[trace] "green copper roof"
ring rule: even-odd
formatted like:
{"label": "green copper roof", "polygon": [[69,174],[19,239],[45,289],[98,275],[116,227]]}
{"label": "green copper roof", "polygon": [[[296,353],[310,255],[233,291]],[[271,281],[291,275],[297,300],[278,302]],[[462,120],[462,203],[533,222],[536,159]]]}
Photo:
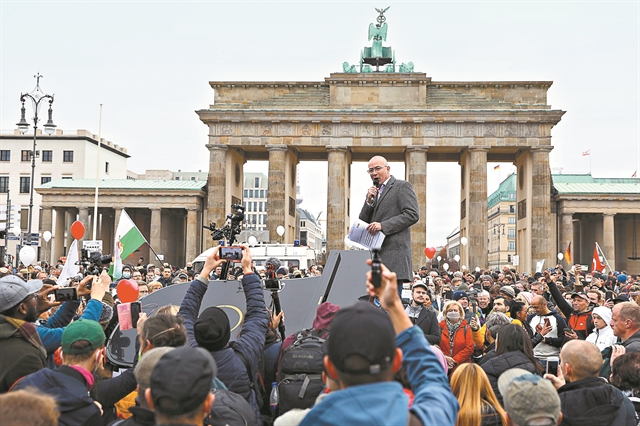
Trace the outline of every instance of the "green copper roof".
{"label": "green copper roof", "polygon": [[501,182],[497,190],[492,193],[488,198],[488,209],[503,201],[510,201],[515,202],[516,198],[516,174],[512,174]]}
{"label": "green copper roof", "polygon": [[[99,182],[99,189],[119,189],[142,190],[202,190],[207,181],[175,180],[144,180],[122,179],[104,179]],[[58,179],[39,186],[39,188],[50,188],[91,189],[95,188],[96,179]]]}
{"label": "green copper roof", "polygon": [[595,178],[590,175],[570,175],[552,175],[553,185],[559,194],[633,194],[640,195],[640,179],[636,178]]}

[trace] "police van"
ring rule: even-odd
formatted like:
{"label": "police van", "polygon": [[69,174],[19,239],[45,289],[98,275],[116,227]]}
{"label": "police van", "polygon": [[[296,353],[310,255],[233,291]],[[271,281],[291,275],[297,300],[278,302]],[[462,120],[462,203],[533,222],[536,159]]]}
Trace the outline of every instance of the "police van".
{"label": "police van", "polygon": [[[315,250],[305,247],[283,244],[268,244],[264,245],[249,246],[254,263],[258,271],[263,270],[265,261],[270,258],[277,258],[281,264],[291,270],[294,265],[298,270],[307,269],[316,264],[316,254]],[[193,268],[197,271],[201,269],[208,255],[212,253],[214,249],[213,247],[203,252],[193,260]]]}

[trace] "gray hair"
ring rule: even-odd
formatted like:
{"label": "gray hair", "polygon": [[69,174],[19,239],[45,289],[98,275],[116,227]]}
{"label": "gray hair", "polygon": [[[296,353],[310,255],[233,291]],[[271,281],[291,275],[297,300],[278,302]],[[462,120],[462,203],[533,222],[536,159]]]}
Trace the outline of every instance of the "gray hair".
{"label": "gray hair", "polygon": [[487,316],[485,324],[487,330],[490,330],[491,336],[495,339],[498,333],[499,329],[503,326],[511,323],[511,319],[504,314],[500,312],[494,312]]}

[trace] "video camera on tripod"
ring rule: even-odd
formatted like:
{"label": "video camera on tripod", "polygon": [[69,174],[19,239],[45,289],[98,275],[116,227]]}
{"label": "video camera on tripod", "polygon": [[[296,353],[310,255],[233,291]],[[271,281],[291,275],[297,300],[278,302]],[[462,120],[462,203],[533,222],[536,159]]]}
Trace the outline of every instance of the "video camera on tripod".
{"label": "video camera on tripod", "polygon": [[[281,312],[281,306],[278,292],[282,290],[284,286],[282,285],[281,281],[277,278],[276,271],[280,268],[281,264],[279,260],[275,258],[270,258],[265,261],[265,278],[263,281],[263,289],[270,291],[276,316]],[[280,333],[283,341],[286,337],[284,321],[281,321],[278,327]]]}

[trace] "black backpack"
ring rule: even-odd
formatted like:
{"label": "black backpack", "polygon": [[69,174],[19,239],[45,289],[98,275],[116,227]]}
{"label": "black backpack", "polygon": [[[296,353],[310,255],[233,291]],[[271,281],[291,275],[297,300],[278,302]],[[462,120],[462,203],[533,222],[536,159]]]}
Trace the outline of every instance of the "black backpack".
{"label": "black backpack", "polygon": [[250,426],[255,425],[257,422],[255,413],[248,402],[239,394],[223,389],[214,390],[215,399],[209,415],[204,421],[204,426],[226,426],[224,425]]}
{"label": "black backpack", "polygon": [[325,388],[322,379],[324,351],[323,353],[323,344],[325,340],[321,337],[327,330],[306,329],[296,333],[296,340],[282,353],[278,373],[278,416],[283,414],[294,408],[304,409],[311,408],[315,403],[316,399]]}

